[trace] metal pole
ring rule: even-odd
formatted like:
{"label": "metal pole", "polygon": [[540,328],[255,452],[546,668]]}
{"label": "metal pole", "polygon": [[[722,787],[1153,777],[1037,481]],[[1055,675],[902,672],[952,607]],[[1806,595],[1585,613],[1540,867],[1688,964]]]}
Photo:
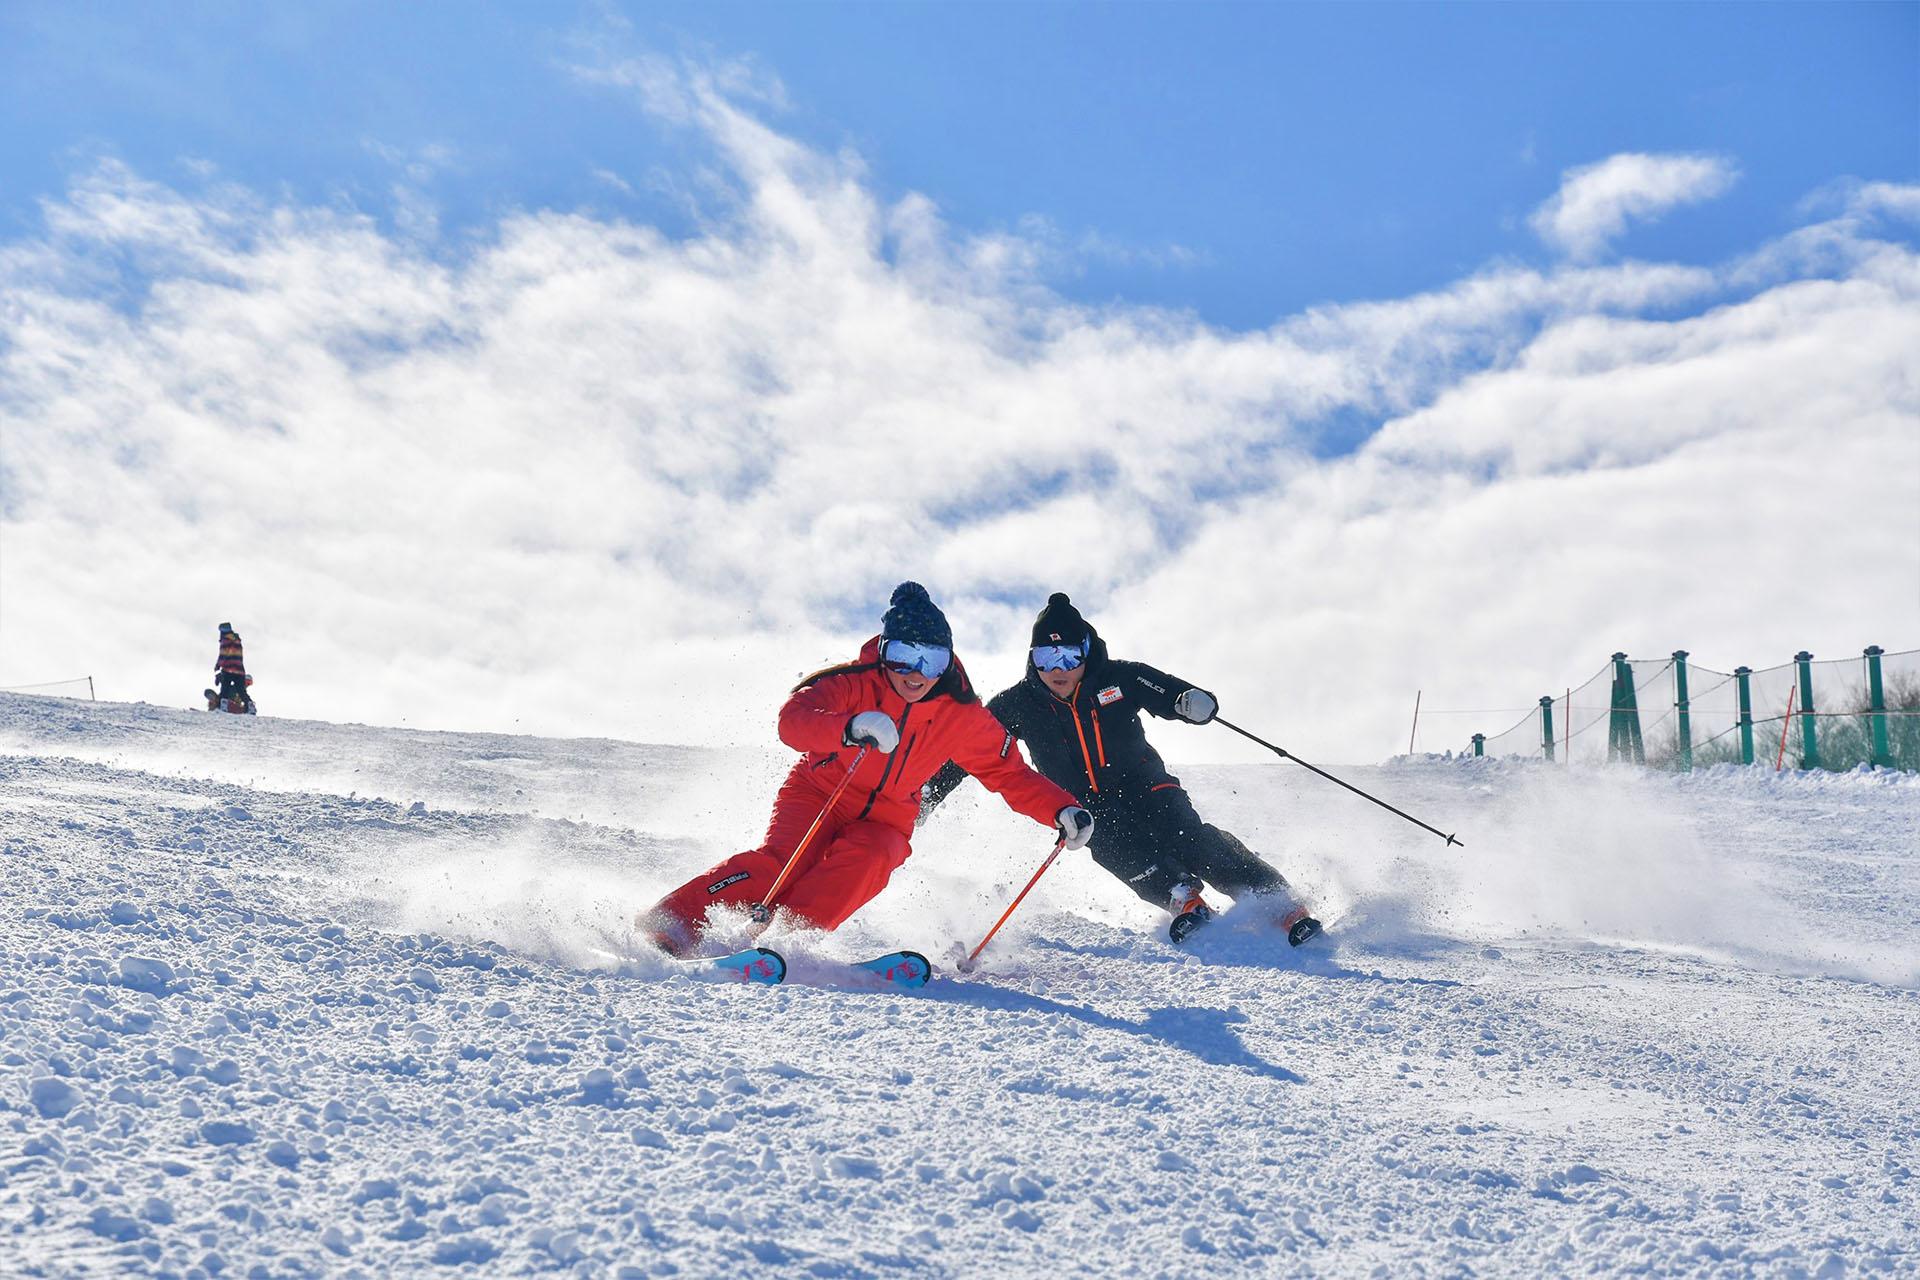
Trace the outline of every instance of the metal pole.
{"label": "metal pole", "polygon": [[1555,738],[1553,727],[1552,699],[1550,695],[1542,695],[1539,700],[1544,757],[1548,764],[1555,763]]}
{"label": "metal pole", "polygon": [[1210,723],[1218,723],[1268,749],[1284,759],[1289,759],[1320,776],[1345,788],[1396,814],[1406,820],[1444,839],[1448,845],[1464,845],[1455,835],[1442,832],[1362,790],[1303,760],[1289,752],[1216,715]]}
{"label": "metal pole", "polygon": [[845,774],[828,798],[825,804],[794,849],[768,892],[750,908],[750,912],[757,920],[770,920],[775,899],[787,881],[802,855],[820,829],[851,780],[855,771],[871,749],[871,744],[862,745],[849,764]]}
{"label": "metal pole", "polygon": [[958,962],[957,967],[963,972],[971,972],[974,968],[978,957],[999,930],[1058,857],[1065,846],[1064,834],[1054,845],[1050,853],[1025,886],[972,952]]}
{"label": "metal pole", "polygon": [[1821,768],[1818,745],[1816,712],[1810,666],[1813,655],[1805,650],[1795,654],[1799,672],[1803,748],[1802,767],[1808,769]]}
{"label": "metal pole", "polygon": [[1415,741],[1417,734],[1417,727],[1422,691],[1416,691],[1416,702],[1413,717],[1413,726],[1410,732],[1408,753],[1410,757],[1414,753]]}
{"label": "metal pole", "polygon": [[1692,765],[1692,748],[1686,659],[1689,655],[1687,650],[1673,651],[1678,729],[1678,746],[1677,767],[1679,771],[1690,772]]}
{"label": "metal pole", "polygon": [[1863,652],[1867,663],[1869,679],[1869,719],[1872,749],[1872,764],[1877,767],[1892,767],[1893,763],[1886,723],[1884,690],[1882,676],[1881,657],[1884,651],[1880,646],[1868,646]]}
{"label": "metal pole", "polygon": [[1637,764],[1645,764],[1644,746],[1637,706],[1637,696],[1631,666],[1625,652],[1616,652],[1612,657],[1615,668],[1610,736],[1609,760],[1628,760]]}
{"label": "metal pole", "polygon": [[1617,763],[1625,756],[1624,707],[1621,690],[1622,679],[1621,667],[1625,657],[1625,653],[1614,653],[1612,659],[1614,672],[1611,690],[1608,749],[1608,763]]}
{"label": "metal pole", "polygon": [[1755,763],[1755,755],[1750,684],[1751,669],[1743,665],[1735,668],[1738,700],[1738,718],[1743,764],[1750,766]]}
{"label": "metal pole", "polygon": [[1790,686],[1789,699],[1783,719],[1782,733],[1776,757],[1776,772],[1781,769],[1784,759],[1784,750],[1793,720],[1795,702],[1798,692],[1797,686]]}

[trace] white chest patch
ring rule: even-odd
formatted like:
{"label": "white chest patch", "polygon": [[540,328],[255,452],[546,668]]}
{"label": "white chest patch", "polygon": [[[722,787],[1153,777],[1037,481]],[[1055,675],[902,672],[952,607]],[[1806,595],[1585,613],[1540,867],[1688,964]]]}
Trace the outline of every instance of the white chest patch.
{"label": "white chest patch", "polygon": [[1099,691],[1097,697],[1098,704],[1104,706],[1122,700],[1122,692],[1118,686],[1110,686]]}

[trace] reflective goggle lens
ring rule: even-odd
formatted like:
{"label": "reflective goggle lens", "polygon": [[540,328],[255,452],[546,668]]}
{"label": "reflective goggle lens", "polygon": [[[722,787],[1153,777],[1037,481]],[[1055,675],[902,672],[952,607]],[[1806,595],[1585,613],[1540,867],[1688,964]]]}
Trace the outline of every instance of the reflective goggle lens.
{"label": "reflective goggle lens", "polygon": [[917,672],[930,679],[937,679],[945,673],[951,661],[951,652],[947,647],[894,640],[886,642],[882,649],[882,662],[889,669],[902,674]]}
{"label": "reflective goggle lens", "polygon": [[1032,650],[1032,659],[1036,668],[1042,671],[1071,670],[1079,668],[1086,659],[1088,645],[1083,642],[1076,645],[1047,645],[1035,646]]}

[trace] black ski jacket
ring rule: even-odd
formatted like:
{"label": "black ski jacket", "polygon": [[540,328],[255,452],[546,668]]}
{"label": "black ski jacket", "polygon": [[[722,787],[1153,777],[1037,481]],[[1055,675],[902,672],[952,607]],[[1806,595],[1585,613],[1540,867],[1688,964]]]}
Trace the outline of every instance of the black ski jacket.
{"label": "black ski jacket", "polygon": [[[1030,656],[1023,680],[990,699],[988,707],[1009,733],[1002,755],[1012,752],[1014,739],[1024,742],[1036,771],[1071,793],[1095,815],[1156,789],[1180,785],[1148,741],[1139,716],[1142,710],[1164,719],[1178,718],[1173,706],[1180,694],[1196,686],[1145,664],[1109,658],[1105,642],[1093,631],[1085,673],[1070,703],[1059,700],[1044,686]],[[930,811],[968,775],[951,762],[928,782],[922,812]]]}

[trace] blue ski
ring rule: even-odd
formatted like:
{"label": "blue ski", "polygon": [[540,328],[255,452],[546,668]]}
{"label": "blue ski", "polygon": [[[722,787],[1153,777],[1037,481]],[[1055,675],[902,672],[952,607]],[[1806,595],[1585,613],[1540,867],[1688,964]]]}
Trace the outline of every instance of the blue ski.
{"label": "blue ski", "polygon": [[763,985],[778,985],[787,976],[786,960],[777,952],[761,946],[718,957],[697,958],[675,961],[676,966],[687,970],[709,971],[721,979]]}
{"label": "blue ski", "polygon": [[915,951],[904,950],[891,953],[866,961],[853,963],[850,967],[879,977],[886,982],[905,987],[921,987],[931,978],[932,968],[926,957]]}

